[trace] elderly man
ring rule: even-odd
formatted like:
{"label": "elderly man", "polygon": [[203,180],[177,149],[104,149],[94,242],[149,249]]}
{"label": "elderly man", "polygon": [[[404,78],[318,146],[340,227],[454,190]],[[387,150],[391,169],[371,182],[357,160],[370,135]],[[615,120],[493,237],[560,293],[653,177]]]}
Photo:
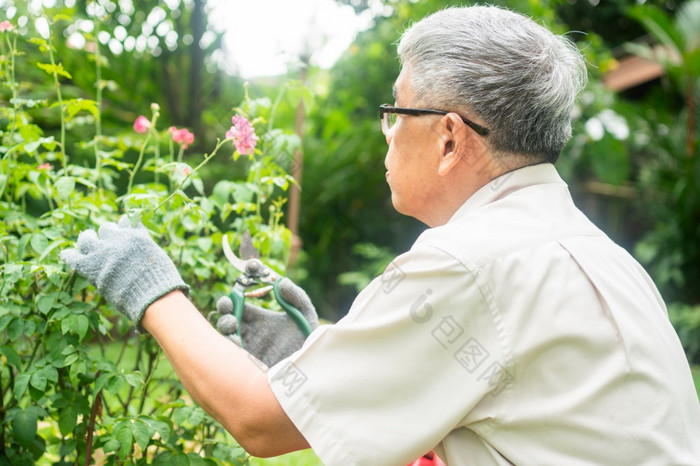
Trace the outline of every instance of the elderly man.
{"label": "elderly man", "polygon": [[[566,185],[552,166],[570,135],[570,116],[574,99],[587,80],[583,61],[575,46],[522,16],[493,6],[445,9],[413,25],[404,33],[398,48],[403,67],[394,87],[395,106],[381,105],[382,127],[389,146],[384,164],[394,207],[431,227],[359,295],[345,318],[333,325],[318,327],[303,344],[245,346],[272,368],[261,371],[261,363],[214,330],[182,293],[185,286],[171,262],[142,229],[123,223],[80,235],[77,249],[64,252],[63,259],[95,283],[101,293],[156,338],[191,395],[253,455],[268,456],[311,446],[326,464],[405,464],[431,449],[449,465],[700,464],[700,410],[683,350],[668,320],[663,301],[644,270],[574,207]],[[249,308],[242,324],[248,341],[268,338],[281,327],[265,325],[265,310]],[[308,312],[311,307],[305,294],[289,281],[283,286],[288,299]],[[130,283],[142,283],[136,295]]]}

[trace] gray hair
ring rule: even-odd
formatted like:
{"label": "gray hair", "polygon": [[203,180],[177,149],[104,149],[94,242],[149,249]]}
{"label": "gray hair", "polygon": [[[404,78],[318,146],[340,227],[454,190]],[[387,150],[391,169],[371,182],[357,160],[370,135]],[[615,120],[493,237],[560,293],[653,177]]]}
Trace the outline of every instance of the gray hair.
{"label": "gray hair", "polygon": [[575,45],[567,37],[555,35],[529,18],[502,8],[489,6],[449,8],[430,15],[407,29],[399,42],[398,51],[403,66],[408,67],[416,101],[438,109],[467,112],[464,116],[475,117],[492,131],[486,138],[491,149],[503,157],[522,156],[539,161],[555,162],[571,134],[571,113],[577,94],[586,86],[587,76],[585,62]]}

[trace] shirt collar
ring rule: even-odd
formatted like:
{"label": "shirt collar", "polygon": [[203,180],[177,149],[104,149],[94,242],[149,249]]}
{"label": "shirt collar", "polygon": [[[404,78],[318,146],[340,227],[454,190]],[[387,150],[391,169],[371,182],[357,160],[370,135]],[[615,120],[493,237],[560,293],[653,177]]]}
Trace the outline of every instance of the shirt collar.
{"label": "shirt collar", "polygon": [[565,187],[568,185],[561,178],[553,164],[549,163],[544,163],[523,167],[506,173],[496,178],[482,187],[470,197],[453,215],[448,222],[452,222],[468,213],[506,196],[511,193],[518,190],[529,186],[541,184],[559,184]]}

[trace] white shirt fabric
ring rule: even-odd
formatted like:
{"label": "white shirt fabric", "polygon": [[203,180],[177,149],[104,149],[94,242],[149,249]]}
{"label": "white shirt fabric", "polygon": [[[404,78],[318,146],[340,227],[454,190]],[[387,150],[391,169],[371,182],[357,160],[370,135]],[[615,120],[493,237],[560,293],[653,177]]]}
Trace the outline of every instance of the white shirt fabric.
{"label": "white shirt fabric", "polygon": [[550,163],[518,169],[489,183],[467,200],[446,225],[426,230],[408,252],[396,258],[357,298],[346,316],[334,325],[317,328],[299,351],[270,369],[269,382],[283,408],[325,465],[405,465],[433,448],[448,465],[700,465],[700,407],[683,350],[668,318],[664,303],[647,274],[633,258],[598,229],[574,206],[567,187]]}

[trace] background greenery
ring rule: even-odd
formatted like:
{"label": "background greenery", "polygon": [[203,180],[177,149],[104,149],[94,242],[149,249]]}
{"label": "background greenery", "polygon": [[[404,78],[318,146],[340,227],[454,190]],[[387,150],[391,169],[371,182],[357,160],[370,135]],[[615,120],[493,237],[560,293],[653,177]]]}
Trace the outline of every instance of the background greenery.
{"label": "background greenery", "polygon": [[[200,309],[206,312],[233,279],[216,246],[223,232],[252,229],[269,259],[309,291],[322,317],[335,321],[347,311],[354,296],[394,255],[407,249],[425,227],[393,211],[384,177],[386,143],[379,127],[377,105],[392,101],[391,88],[400,68],[393,45],[406,25],[443,6],[469,3],[464,1],[342,0],[360,12],[381,11],[330,70],[297,67],[287,75],[245,82],[218,69],[213,58],[221,44],[221,33],[209,26],[207,1],[58,1],[40,14],[51,22],[52,37],[41,43],[26,1],[0,0],[3,13],[15,8],[12,32],[1,33],[0,202],[3,285],[0,289],[1,372],[0,399],[0,457],[14,462],[75,463],[86,460],[89,441],[103,453],[103,462],[183,461],[233,461],[269,464],[246,457],[214,423],[190,405],[170,372],[155,365],[163,356],[144,336],[122,336],[129,328],[111,314],[93,311],[105,306],[86,283],[66,272],[56,253],[75,239],[77,232],[128,212],[141,215],[178,263]],[[516,0],[492,2],[525,13],[575,40],[589,63],[590,83],[576,110],[574,136],[557,165],[583,210],[648,269],[669,305],[669,312],[691,362],[700,364],[700,215],[697,102],[700,90],[700,5],[699,1],[621,0]],[[661,78],[618,94],[606,88],[602,80],[624,54],[637,54],[659,62],[666,72]],[[253,119],[263,142],[255,157],[232,160],[230,144],[210,158],[237,108]],[[295,167],[294,154],[302,148],[304,159],[299,226],[301,249],[290,263],[291,233],[282,225],[290,173]],[[192,168],[207,160],[191,177],[178,177],[168,158],[172,150],[165,127],[187,127],[197,136],[180,161]],[[158,129],[145,135],[134,134],[131,124],[140,113],[156,119]],[[277,461],[309,464],[313,455],[308,452]],[[107,414],[90,425],[90,414],[102,403]],[[138,438],[127,435],[126,423],[141,425]],[[114,355],[109,339],[129,342]],[[85,38],[82,47],[67,39],[75,33]],[[668,52],[654,55],[650,46],[659,44]],[[143,35],[146,48],[128,45]],[[298,103],[304,102],[303,119],[297,119]],[[156,27],[146,24],[154,14],[159,19]],[[158,116],[150,110],[151,103],[159,103]],[[44,163],[51,163],[51,171],[37,170]],[[86,438],[93,426],[98,439]],[[166,200],[169,209],[156,208]]]}

